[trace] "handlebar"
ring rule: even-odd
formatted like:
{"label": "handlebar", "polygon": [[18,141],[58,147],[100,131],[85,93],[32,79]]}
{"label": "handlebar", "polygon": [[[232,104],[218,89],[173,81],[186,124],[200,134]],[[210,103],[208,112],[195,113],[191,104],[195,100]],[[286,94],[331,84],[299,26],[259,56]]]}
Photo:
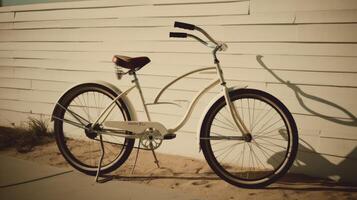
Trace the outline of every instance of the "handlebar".
{"label": "handlebar", "polygon": [[189,37],[193,38],[197,40],[201,43],[205,45],[210,47],[215,48],[219,47],[218,51],[219,50],[224,51],[227,49],[227,45],[225,43],[219,42],[215,40],[205,31],[203,29],[192,24],[191,24],[180,22],[175,21],[174,26],[176,28],[180,28],[190,30],[196,30],[200,32],[209,40],[215,45],[214,47],[209,45],[209,44],[200,38],[194,35],[186,33],[180,32],[170,32],[170,37],[185,38]]}
{"label": "handlebar", "polygon": [[177,20],[174,24],[174,27],[186,29],[191,30],[195,30],[196,26],[191,24],[181,22],[177,22]]}
{"label": "handlebar", "polygon": [[179,32],[170,32],[169,38],[170,37],[183,38],[187,38],[187,33]]}

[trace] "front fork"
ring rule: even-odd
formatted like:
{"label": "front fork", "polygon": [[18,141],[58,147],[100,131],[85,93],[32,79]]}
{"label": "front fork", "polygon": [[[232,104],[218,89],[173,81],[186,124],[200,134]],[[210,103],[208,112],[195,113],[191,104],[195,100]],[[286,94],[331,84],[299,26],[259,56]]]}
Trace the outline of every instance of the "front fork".
{"label": "front fork", "polygon": [[217,52],[220,48],[220,46],[218,46],[213,50],[214,62],[216,65],[217,74],[218,74],[220,81],[220,83],[223,89],[225,100],[232,118],[237,128],[241,131],[242,135],[242,140],[248,140],[246,139],[251,137],[250,132],[244,123],[236,109],[233,103],[230,98],[229,91],[229,90],[226,85],[226,83],[223,76],[223,72],[220,65],[220,61],[218,59],[216,55]]}
{"label": "front fork", "polygon": [[250,132],[246,126],[245,125],[239,114],[236,109],[232,101],[231,101],[228,88],[224,85],[223,87],[225,100],[227,105],[228,105],[228,109],[235,124],[237,128],[241,131],[242,135],[242,139],[246,139],[250,134]]}

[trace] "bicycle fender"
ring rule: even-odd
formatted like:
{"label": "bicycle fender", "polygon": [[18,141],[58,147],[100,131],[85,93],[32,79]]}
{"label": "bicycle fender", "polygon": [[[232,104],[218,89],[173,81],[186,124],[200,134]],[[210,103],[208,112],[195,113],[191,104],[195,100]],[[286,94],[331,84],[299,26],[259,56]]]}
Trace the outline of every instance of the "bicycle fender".
{"label": "bicycle fender", "polygon": [[[122,91],[111,83],[99,80],[94,80],[92,81],[82,82],[80,83],[76,83],[71,86],[66,90],[63,92],[59,98],[55,103],[53,107],[53,109],[51,117],[51,121],[53,121],[53,116],[58,102],[62,99],[65,94],[75,87],[77,87],[81,85],[90,84],[96,84],[104,86],[109,88],[118,94],[118,95],[122,93]],[[133,121],[137,121],[137,117],[136,112],[130,100],[125,96],[121,97],[122,101],[127,105],[129,113],[132,118]]]}
{"label": "bicycle fender", "polygon": [[[200,135],[202,124],[206,115],[207,112],[208,114],[209,109],[213,106],[213,104],[221,98],[223,97],[224,99],[224,92],[222,91],[212,99],[206,108],[205,108],[203,113],[206,113],[203,115],[202,115],[200,119],[198,125],[199,123],[198,129],[196,135],[197,133],[197,143],[199,147],[199,152],[201,151],[200,140]],[[243,86],[237,86],[229,87],[228,90],[229,92],[237,90],[244,89],[248,87],[247,85]]]}

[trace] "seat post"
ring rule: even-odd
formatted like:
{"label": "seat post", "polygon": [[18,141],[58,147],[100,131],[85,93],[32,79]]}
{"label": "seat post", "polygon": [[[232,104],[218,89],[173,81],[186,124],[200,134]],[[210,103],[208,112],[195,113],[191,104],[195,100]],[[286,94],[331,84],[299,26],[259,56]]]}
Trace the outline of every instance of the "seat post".
{"label": "seat post", "polygon": [[151,121],[150,115],[148,111],[146,103],[142,92],[140,84],[135,71],[133,71],[129,74],[133,75],[134,79],[133,78],[132,83],[134,83],[136,87],[137,88],[141,99],[143,104],[144,110],[146,114],[148,121]]}

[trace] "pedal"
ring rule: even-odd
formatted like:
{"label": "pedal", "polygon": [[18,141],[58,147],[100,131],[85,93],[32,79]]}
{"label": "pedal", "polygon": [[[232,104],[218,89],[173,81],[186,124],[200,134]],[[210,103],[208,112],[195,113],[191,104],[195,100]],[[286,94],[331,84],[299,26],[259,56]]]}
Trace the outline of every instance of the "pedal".
{"label": "pedal", "polygon": [[163,138],[165,140],[170,140],[176,138],[176,134],[172,133],[167,133],[169,134],[165,134]]}

